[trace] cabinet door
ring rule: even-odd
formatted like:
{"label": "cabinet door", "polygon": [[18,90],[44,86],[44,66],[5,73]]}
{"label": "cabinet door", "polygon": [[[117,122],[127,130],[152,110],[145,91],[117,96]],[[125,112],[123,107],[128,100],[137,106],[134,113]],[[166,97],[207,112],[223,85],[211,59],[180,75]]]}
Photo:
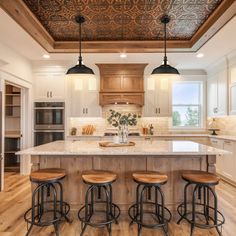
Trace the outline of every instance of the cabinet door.
{"label": "cabinet door", "polygon": [[72,117],[80,117],[85,116],[85,107],[83,107],[83,79],[78,79],[76,80],[72,79],[67,81],[68,85],[68,102],[69,116]]}
{"label": "cabinet door", "polygon": [[49,84],[51,83],[47,82],[51,80],[51,75],[40,74],[36,74],[34,80],[34,98],[40,100],[50,99],[49,88]]}
{"label": "cabinet door", "polygon": [[234,180],[235,164],[235,159],[234,154],[235,156],[234,147],[234,142],[230,141],[224,141],[223,144],[223,149],[227,151],[232,152],[231,154],[224,154],[223,158],[222,172],[223,176],[231,180]]}
{"label": "cabinet door", "polygon": [[42,100],[61,100],[65,99],[65,78],[64,74],[48,74],[50,75],[44,74],[37,74],[35,77],[34,84],[35,92],[34,90],[35,98],[35,99]]}
{"label": "cabinet door", "polygon": [[207,93],[208,109],[208,116],[216,116],[217,100],[217,76],[213,76],[209,78],[207,82]]}
{"label": "cabinet door", "polygon": [[54,74],[53,73],[52,78],[49,83],[50,93],[50,98],[56,100],[64,99],[65,97],[65,79],[66,79],[64,74]]}
{"label": "cabinet door", "polygon": [[[99,93],[96,91],[89,91],[89,90],[85,92],[83,97],[86,98],[82,100],[85,101],[82,103],[86,105],[86,116],[91,117],[100,117],[101,115],[101,107],[99,105]],[[83,100],[87,99],[86,100],[86,101]]]}
{"label": "cabinet door", "polygon": [[230,115],[236,115],[236,83],[230,85],[230,90],[229,88],[230,92]]}
{"label": "cabinet door", "polygon": [[[222,155],[217,155],[216,160],[216,172],[222,175],[223,175],[224,158],[224,156]],[[222,140],[214,139],[211,138],[210,141],[210,145],[216,148],[223,149],[223,142]]]}
{"label": "cabinet door", "polygon": [[217,116],[222,116],[227,115],[227,102],[228,98],[227,91],[227,71],[226,69],[218,73],[217,90],[217,104],[218,104],[216,112],[217,114]]}
{"label": "cabinet door", "polygon": [[171,94],[172,92],[171,87],[171,83],[168,78],[161,78],[156,81],[157,83],[156,89],[157,93],[157,116],[163,116],[163,117],[172,115],[172,107]]}
{"label": "cabinet door", "polygon": [[157,115],[157,106],[156,91],[154,90],[147,90],[145,93],[145,98],[144,102],[143,113],[144,117],[156,117]]}

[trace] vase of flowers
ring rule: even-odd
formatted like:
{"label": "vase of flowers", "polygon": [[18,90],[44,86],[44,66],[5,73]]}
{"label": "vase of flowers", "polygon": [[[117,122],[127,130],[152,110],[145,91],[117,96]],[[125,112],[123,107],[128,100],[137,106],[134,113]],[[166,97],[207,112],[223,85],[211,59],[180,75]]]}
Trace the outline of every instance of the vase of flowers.
{"label": "vase of flowers", "polygon": [[120,143],[127,143],[128,139],[129,130],[128,129],[129,126],[133,126],[137,125],[137,119],[141,117],[136,114],[131,113],[125,114],[123,114],[114,110],[111,109],[110,111],[110,115],[107,120],[108,120],[109,124],[110,124],[114,127],[118,128],[118,132],[119,140]]}

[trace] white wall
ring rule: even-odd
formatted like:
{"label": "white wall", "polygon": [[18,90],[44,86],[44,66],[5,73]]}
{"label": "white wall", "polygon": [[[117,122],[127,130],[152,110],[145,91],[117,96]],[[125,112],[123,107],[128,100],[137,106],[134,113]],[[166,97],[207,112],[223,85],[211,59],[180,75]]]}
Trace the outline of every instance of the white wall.
{"label": "white wall", "polygon": [[9,74],[26,82],[32,83],[32,70],[30,61],[28,60],[24,57],[20,55],[13,50],[8,47],[2,43],[0,41],[0,71]]}

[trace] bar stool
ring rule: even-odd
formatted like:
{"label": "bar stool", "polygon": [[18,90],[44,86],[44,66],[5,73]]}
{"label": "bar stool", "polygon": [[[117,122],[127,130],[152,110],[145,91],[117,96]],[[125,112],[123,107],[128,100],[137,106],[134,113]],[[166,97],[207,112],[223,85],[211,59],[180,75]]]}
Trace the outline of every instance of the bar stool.
{"label": "bar stool", "polygon": [[[208,229],[215,228],[220,236],[223,235],[219,229],[225,223],[225,219],[222,213],[218,211],[218,203],[217,196],[215,192],[214,188],[219,182],[220,178],[214,174],[203,171],[190,170],[182,172],[182,179],[187,181],[184,190],[184,201],[178,206],[177,210],[180,216],[181,216],[178,222],[177,221],[178,225],[184,218],[191,226],[191,230],[190,235],[193,236],[194,227],[200,227],[198,228]],[[191,192],[190,202],[188,202],[188,191]],[[214,202],[211,206],[210,201]],[[190,209],[188,211],[188,205]]]}
{"label": "bar stool", "polygon": [[[69,204],[63,201],[63,187],[60,181],[67,175],[64,169],[54,168],[48,168],[46,169],[41,169],[30,174],[30,181],[37,185],[32,194],[32,207],[25,212],[24,218],[27,223],[27,231],[26,236],[30,235],[33,225],[41,227],[52,225],[54,225],[56,235],[59,236],[59,224],[63,217],[66,221],[70,222],[68,215],[70,208]],[[30,224],[29,229],[28,224]]]}
{"label": "bar stool", "polygon": [[[167,175],[163,174],[159,172],[149,171],[139,171],[132,174],[133,180],[138,184],[136,190],[136,203],[129,208],[128,213],[131,219],[130,225],[135,222],[138,226],[138,236],[140,236],[142,232],[142,227],[151,228],[155,229],[156,228],[163,228],[164,235],[168,235],[168,223],[171,219],[171,213],[165,206],[165,198],[160,186],[166,184],[168,179]],[[153,218],[154,222],[151,223],[144,220],[144,215],[150,216]],[[154,202],[152,199],[152,188],[154,191]]]}
{"label": "bar stool", "polygon": [[[117,220],[120,214],[120,209],[117,205],[113,203],[112,198],[112,183],[116,181],[118,175],[110,171],[94,170],[90,171],[84,171],[82,174],[82,178],[85,184],[88,184],[89,186],[86,192],[85,199],[85,203],[79,211],[78,213],[78,217],[81,222],[81,236],[83,235],[85,231],[87,226],[89,225],[93,227],[107,227],[108,232],[110,236],[112,235],[112,222],[118,223]],[[101,212],[105,213],[105,219],[100,218],[98,222],[95,218],[96,216],[96,212]],[[95,207],[99,207],[99,209],[95,209]],[[105,210],[103,209],[105,205]]]}

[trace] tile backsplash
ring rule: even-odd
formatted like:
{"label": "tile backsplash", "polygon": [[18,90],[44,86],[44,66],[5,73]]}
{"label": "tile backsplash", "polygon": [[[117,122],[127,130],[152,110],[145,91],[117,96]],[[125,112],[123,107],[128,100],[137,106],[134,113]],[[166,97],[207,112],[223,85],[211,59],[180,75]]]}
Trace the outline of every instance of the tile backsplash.
{"label": "tile backsplash", "polygon": [[[218,128],[221,130],[216,133],[227,135],[236,135],[236,116],[227,116],[225,117],[215,118],[217,128]],[[208,118],[208,125],[212,120],[212,118]]]}
{"label": "tile backsplash", "polygon": [[[76,118],[68,118],[68,125],[69,129],[68,132],[73,127],[77,128],[77,134],[80,135],[82,130],[82,126],[89,125],[93,125],[97,128],[95,134],[103,134],[106,129],[115,129],[107,122],[107,118],[108,118],[110,114],[109,110],[112,109],[116,111],[118,111],[122,113],[135,113],[141,115],[142,113],[142,108],[138,106],[132,105],[109,105],[111,106],[107,106],[103,107],[102,112],[102,117],[98,117]],[[137,126],[135,127],[130,128],[130,130],[132,129],[137,130],[141,132],[143,126],[147,126],[151,124],[153,125],[154,129],[154,134],[158,134],[179,133],[201,133],[205,132],[203,130],[199,131],[185,130],[184,131],[180,130],[173,130],[172,127],[172,118],[170,117],[141,117],[138,121]]]}

